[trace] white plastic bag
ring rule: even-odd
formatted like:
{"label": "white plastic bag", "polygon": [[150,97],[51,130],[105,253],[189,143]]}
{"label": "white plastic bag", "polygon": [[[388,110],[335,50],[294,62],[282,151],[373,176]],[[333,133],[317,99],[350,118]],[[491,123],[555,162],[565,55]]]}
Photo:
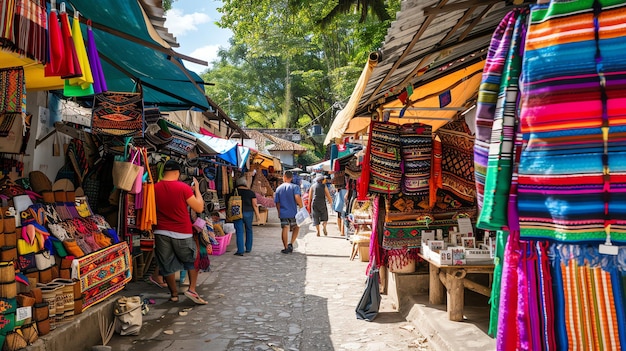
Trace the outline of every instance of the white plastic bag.
{"label": "white plastic bag", "polygon": [[305,207],[301,207],[303,208],[300,208],[296,215],[296,224],[300,227],[311,222],[311,218],[309,213]]}

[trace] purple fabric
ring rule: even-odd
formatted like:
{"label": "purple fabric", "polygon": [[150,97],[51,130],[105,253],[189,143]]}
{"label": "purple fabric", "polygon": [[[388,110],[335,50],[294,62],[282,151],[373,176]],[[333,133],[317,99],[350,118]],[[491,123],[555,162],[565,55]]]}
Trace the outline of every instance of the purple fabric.
{"label": "purple fabric", "polygon": [[94,89],[94,93],[97,94],[104,92],[108,90],[98,53],[92,29],[89,27],[87,31],[87,53],[94,81],[93,87]]}
{"label": "purple fabric", "polygon": [[531,327],[528,313],[529,309],[529,299],[533,299],[528,296],[529,289],[528,284],[529,283],[526,269],[527,255],[526,255],[528,243],[521,242],[521,258],[517,267],[518,277],[517,308],[516,323],[519,329],[518,350],[532,350],[531,345]]}
{"label": "purple fabric", "polygon": [[527,244],[526,271],[526,275],[528,286],[528,308],[527,312],[528,316],[529,330],[529,337],[530,349],[533,350],[541,349],[541,334],[542,330],[541,325],[540,311],[538,301],[539,296],[538,289],[538,279],[537,268],[538,262],[537,258],[536,245],[533,241]]}

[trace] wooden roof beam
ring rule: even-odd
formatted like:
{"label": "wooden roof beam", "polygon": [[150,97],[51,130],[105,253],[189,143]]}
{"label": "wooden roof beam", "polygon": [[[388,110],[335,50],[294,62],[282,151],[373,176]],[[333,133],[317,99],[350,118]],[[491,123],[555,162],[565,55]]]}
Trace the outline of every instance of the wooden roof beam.
{"label": "wooden roof beam", "polygon": [[491,5],[485,7],[478,17],[476,17],[470,25],[466,29],[461,35],[459,38],[459,42],[463,41],[467,36],[473,29],[487,14],[492,9],[495,4],[491,4]]}
{"label": "wooden roof beam", "polygon": [[[410,53],[412,49],[421,38],[424,33],[435,18],[437,16],[432,16],[428,15],[425,19],[420,28],[406,48],[401,55],[387,72],[384,78],[378,85],[370,95],[367,101],[363,104],[367,104],[375,99],[374,98],[390,78],[397,68],[402,62],[406,56]],[[436,6],[436,8],[441,8],[446,4],[448,0],[441,0]]]}
{"label": "wooden roof beam", "polygon": [[502,2],[504,0],[469,0],[442,6],[428,7],[424,8],[424,15],[427,16],[436,15],[453,11],[466,9],[472,7],[486,5],[492,5],[496,3]]}
{"label": "wooden roof beam", "polygon": [[[468,9],[460,20],[456,24],[447,34],[433,49],[436,49],[445,43],[460,27],[466,23],[477,7],[476,6]],[[413,70],[407,76],[400,84],[399,86],[405,86],[414,76],[420,70],[424,67],[427,61],[433,54],[432,53],[424,56]]]}

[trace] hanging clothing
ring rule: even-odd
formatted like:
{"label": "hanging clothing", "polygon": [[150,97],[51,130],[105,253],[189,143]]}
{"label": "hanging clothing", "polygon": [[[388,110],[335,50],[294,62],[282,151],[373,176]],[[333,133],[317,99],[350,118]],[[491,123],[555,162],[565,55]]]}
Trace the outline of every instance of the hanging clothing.
{"label": "hanging clothing", "polygon": [[49,56],[47,64],[46,64],[44,73],[46,77],[59,76],[66,74],[63,70],[65,61],[65,48],[61,29],[59,26],[59,18],[56,9],[52,9],[50,13],[48,24],[49,25],[48,34],[48,38]]}
{"label": "hanging clothing", "polygon": [[59,14],[64,51],[65,53],[63,62],[59,73],[61,73],[61,78],[66,79],[77,77],[83,74],[82,73],[78,59],[74,42],[72,36],[69,20],[68,16],[66,12],[62,12]]}
{"label": "hanging clothing", "polygon": [[84,96],[93,95],[94,91],[93,86],[93,78],[90,65],[85,46],[80,26],[80,22],[78,17],[74,15],[72,26],[72,38],[76,52],[76,57],[82,73],[81,75],[74,78],[66,79],[64,87],[64,96]]}
{"label": "hanging clothing", "polygon": [[[93,85],[94,93],[97,94],[108,91],[108,89],[98,53],[96,44],[91,26],[88,26],[87,33],[87,52],[89,63],[92,73],[94,83]],[[148,123],[148,115],[147,110],[143,110],[146,116],[146,123]],[[160,114],[158,108],[155,108],[157,116],[160,117]]]}

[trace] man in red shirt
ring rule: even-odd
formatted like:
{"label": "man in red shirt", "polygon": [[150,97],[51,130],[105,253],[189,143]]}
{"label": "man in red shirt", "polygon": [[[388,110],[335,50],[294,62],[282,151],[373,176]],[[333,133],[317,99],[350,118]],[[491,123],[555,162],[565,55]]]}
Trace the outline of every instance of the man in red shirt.
{"label": "man in red shirt", "polygon": [[196,293],[196,286],[198,274],[194,266],[196,255],[196,246],[193,236],[193,231],[188,206],[193,210],[199,213],[204,210],[204,201],[200,192],[198,182],[194,177],[192,187],[179,180],[181,167],[179,163],[172,160],[165,162],[163,179],[155,185],[155,191],[157,215],[157,224],[154,232],[155,236],[155,254],[161,275],[163,275],[171,294],[170,302],[178,302],[178,293],[174,273],[183,270],[187,270],[190,282],[189,289],[183,293],[197,304],[208,304]]}

